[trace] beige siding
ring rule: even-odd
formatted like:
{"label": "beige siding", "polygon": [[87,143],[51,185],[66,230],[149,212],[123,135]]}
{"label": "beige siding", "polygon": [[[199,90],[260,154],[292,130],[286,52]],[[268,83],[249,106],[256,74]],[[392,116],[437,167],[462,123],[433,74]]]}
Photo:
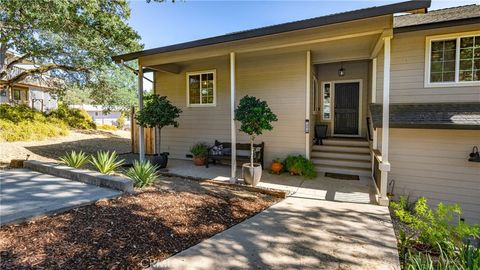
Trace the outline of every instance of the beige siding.
{"label": "beige siding", "polygon": [[[230,141],[230,99],[229,58],[225,56],[206,60],[182,63],[183,70],[180,74],[156,73],[156,85],[157,93],[167,96],[175,105],[180,107],[183,111],[179,121],[180,125],[178,128],[168,127],[163,130],[161,136],[162,151],[169,151],[172,158],[185,158],[190,146],[196,142],[203,141],[212,144],[215,139]],[[305,154],[305,135],[304,130],[305,108],[306,59],[305,52],[297,52],[280,55],[257,57],[250,57],[242,55],[237,56],[236,76],[237,84],[237,103],[240,98],[248,94],[266,100],[279,119],[274,125],[274,130],[257,138],[257,142],[264,141],[266,145],[266,165],[275,157],[283,158],[286,154],[294,153]],[[206,70],[216,69],[217,74],[217,105],[213,107],[186,107],[186,72]],[[243,134],[237,133],[237,142],[247,142],[248,138]]]}
{"label": "beige siding", "polygon": [[[369,68],[368,61],[355,61],[353,62],[344,62],[343,67],[345,70],[345,76],[341,77],[338,76],[338,70],[341,66],[341,63],[323,64],[317,65],[317,75],[319,80],[320,88],[323,82],[340,82],[343,80],[362,80],[362,105],[361,103],[362,114],[360,128],[361,126],[361,134],[364,138],[367,132],[366,127],[367,105],[367,100],[369,88]],[[325,123],[329,125],[328,130],[328,134],[331,135],[333,121],[324,122],[321,118],[321,113],[316,121],[319,123]]]}
{"label": "beige siding", "polygon": [[448,204],[460,203],[464,211],[464,217],[467,222],[480,223],[480,163],[467,162],[468,155],[472,150],[473,145],[480,145],[480,131],[401,129],[390,129],[390,152],[391,172],[388,180],[395,180],[395,188],[394,193],[397,195],[401,194],[410,195],[414,198],[424,195],[434,206],[440,201]]}
{"label": "beige siding", "polygon": [[[424,88],[425,52],[425,40],[427,36],[436,35],[465,32],[480,29],[480,24],[473,24],[473,25],[412,32],[399,34],[395,34],[392,43],[391,66],[391,82],[390,103],[397,103],[436,102],[463,102],[480,101],[480,86],[434,87]],[[383,84],[383,49],[379,54],[377,79],[377,101],[381,103]]]}

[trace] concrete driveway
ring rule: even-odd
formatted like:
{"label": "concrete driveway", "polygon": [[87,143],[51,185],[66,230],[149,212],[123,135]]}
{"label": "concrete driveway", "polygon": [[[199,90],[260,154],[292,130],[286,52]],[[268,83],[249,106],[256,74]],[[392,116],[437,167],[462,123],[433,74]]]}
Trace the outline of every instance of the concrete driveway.
{"label": "concrete driveway", "polygon": [[0,225],[11,223],[19,222],[39,216],[49,214],[61,212],[83,205],[91,203],[103,198],[109,198],[121,195],[120,191],[113,190],[66,179],[36,172],[25,169],[10,170],[0,171]]}
{"label": "concrete driveway", "polygon": [[[302,184],[293,195],[253,217],[188,249],[154,265],[152,269],[400,269],[395,237],[388,209],[363,202],[359,203],[332,201],[320,190],[314,191]],[[357,198],[357,193],[349,193],[353,198]],[[315,186],[313,181],[308,185]]]}

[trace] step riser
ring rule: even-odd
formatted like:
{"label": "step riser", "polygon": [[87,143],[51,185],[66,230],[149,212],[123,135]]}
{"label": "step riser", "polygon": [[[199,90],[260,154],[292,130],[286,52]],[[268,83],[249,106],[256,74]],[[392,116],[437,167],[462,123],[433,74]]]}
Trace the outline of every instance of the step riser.
{"label": "step riser", "polygon": [[330,165],[337,166],[342,166],[359,168],[363,168],[367,169],[371,168],[371,163],[369,162],[356,161],[329,159],[311,159],[314,164],[322,166],[322,165],[326,166]]}
{"label": "step riser", "polygon": [[331,168],[319,166],[316,167],[318,173],[324,173],[326,172],[344,174],[354,175],[365,176],[371,176],[371,172],[370,171],[360,170],[347,169],[339,168]]}
{"label": "step riser", "polygon": [[371,156],[368,154],[354,154],[348,153],[328,152],[314,151],[311,153],[311,157],[314,158],[336,159],[342,159],[359,160],[371,161]]}
{"label": "step riser", "polygon": [[354,141],[342,140],[326,139],[328,140],[323,140],[323,145],[327,145],[344,146],[354,146],[365,147],[369,147],[369,143],[366,141]]}
{"label": "step riser", "polygon": [[322,145],[314,145],[312,149],[315,151],[325,151],[334,152],[353,153],[367,153],[367,155],[370,151],[368,147],[350,147],[340,146]]}

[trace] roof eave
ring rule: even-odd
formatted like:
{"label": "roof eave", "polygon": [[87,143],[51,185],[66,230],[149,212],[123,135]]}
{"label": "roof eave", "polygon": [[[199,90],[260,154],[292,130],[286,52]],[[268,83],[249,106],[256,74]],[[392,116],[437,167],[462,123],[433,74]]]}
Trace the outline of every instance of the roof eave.
{"label": "roof eave", "polygon": [[480,23],[480,17],[474,17],[470,18],[466,18],[462,19],[445,21],[428,23],[424,24],[419,24],[400,27],[397,27],[393,29],[394,34],[410,32],[426,30],[437,28],[453,27],[471,24]]}
{"label": "roof eave", "polygon": [[421,1],[409,1],[352,11],[329,15],[300,21],[292,22],[271,26],[234,33],[198,40],[162,47],[135,52],[121,55],[113,56],[112,60],[118,63],[122,61],[130,61],[142,57],[155,54],[175,51],[223,43],[264,36],[289,32],[304,29],[364,19],[402,12],[408,12],[412,11],[417,12],[420,10],[426,11],[431,5],[431,0],[423,0]]}

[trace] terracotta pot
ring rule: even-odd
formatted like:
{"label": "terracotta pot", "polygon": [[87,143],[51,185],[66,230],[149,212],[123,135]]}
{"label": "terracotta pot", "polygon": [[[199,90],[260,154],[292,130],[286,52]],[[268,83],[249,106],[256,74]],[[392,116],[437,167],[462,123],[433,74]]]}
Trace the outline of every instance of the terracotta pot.
{"label": "terracotta pot", "polygon": [[204,166],[206,161],[206,157],[202,156],[194,156],[193,159],[194,164],[197,166]]}
{"label": "terracotta pot", "polygon": [[271,169],[272,173],[278,174],[282,171],[283,167],[283,164],[279,162],[273,162],[271,166]]}
{"label": "terracotta pot", "polygon": [[251,185],[255,187],[260,181],[262,173],[262,167],[260,164],[256,163],[253,164],[253,168],[252,168],[250,163],[246,163],[242,165],[242,175],[244,180],[246,184]]}

